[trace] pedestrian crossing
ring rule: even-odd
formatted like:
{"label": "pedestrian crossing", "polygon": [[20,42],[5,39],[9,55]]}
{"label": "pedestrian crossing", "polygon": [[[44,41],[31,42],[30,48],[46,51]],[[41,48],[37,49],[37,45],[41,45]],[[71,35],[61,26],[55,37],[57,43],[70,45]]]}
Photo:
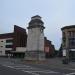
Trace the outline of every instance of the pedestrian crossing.
{"label": "pedestrian crossing", "polygon": [[[63,72],[65,73],[59,72],[52,70],[48,69],[50,70],[46,69],[48,70],[42,68],[38,68],[31,65],[22,64],[20,63],[6,62],[0,62],[0,65],[10,68],[20,71],[21,71],[28,74],[29,75],[75,75],[75,72],[69,72],[67,73]],[[75,70],[74,68],[73,70]],[[66,69],[65,68],[65,70],[66,70]]]}
{"label": "pedestrian crossing", "polygon": [[3,64],[3,66],[8,67],[13,69],[22,71],[31,75],[51,75],[49,74],[53,75],[51,74],[55,75],[53,74],[58,75],[59,72],[57,72],[50,70],[46,70],[34,67],[26,65],[20,64],[14,64],[10,63],[12,64]]}

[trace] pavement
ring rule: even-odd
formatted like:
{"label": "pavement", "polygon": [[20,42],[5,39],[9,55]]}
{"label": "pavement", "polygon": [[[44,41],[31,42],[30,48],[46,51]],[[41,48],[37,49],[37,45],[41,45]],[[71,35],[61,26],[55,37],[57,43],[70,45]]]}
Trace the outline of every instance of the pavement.
{"label": "pavement", "polygon": [[44,65],[57,68],[57,67],[60,68],[68,68],[72,69],[70,68],[75,69],[75,62],[70,61],[68,64],[63,64],[62,59],[63,61],[63,58],[59,58],[58,57],[54,58],[47,59],[44,61],[28,61],[22,60],[22,63],[26,64],[24,63],[35,64]]}
{"label": "pavement", "polygon": [[64,59],[61,58],[50,58],[52,59],[48,59],[46,63],[44,64],[49,65],[53,67],[66,68],[70,68],[75,69],[75,62],[70,61],[68,64],[63,64],[62,60]]}
{"label": "pavement", "polygon": [[[10,71],[13,75],[14,75],[18,74],[16,72],[20,71],[18,72],[20,72],[19,75],[21,74],[22,75],[75,75],[75,62],[71,62],[68,64],[62,64],[62,58],[53,58],[47,59],[44,61],[27,61],[23,59],[18,59],[4,58],[0,58],[0,66],[3,66],[4,69],[4,66],[7,71],[9,68],[12,69],[16,70],[15,72],[14,70],[14,74],[12,73],[13,71],[12,72],[9,70],[8,74],[9,73],[8,75],[10,75]],[[0,75],[4,75],[5,74],[1,74],[0,72]]]}

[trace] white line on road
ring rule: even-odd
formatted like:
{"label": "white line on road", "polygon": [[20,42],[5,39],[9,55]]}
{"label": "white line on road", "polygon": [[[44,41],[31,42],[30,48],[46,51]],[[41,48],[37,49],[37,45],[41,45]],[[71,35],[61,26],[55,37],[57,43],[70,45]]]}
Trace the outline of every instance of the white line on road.
{"label": "white line on road", "polygon": [[[24,65],[24,67],[18,66],[14,67],[16,66],[3,65],[3,66],[15,69],[21,69],[21,71],[26,72],[33,75],[41,75],[38,73],[60,73],[58,72],[57,72],[49,70],[44,70],[39,68],[35,68],[30,66]],[[30,70],[30,68],[31,68],[31,69]],[[24,69],[25,69],[25,70],[24,71]],[[41,70],[41,71],[40,72],[40,70]]]}
{"label": "white line on road", "polygon": [[36,75],[41,75],[36,73],[35,73],[31,71],[29,71],[21,70],[24,72],[31,73],[29,74]]}
{"label": "white line on road", "polygon": [[[31,71],[29,72],[33,72],[44,73],[58,73],[60,72],[48,71]],[[25,71],[24,69],[23,71]]]}
{"label": "white line on road", "polygon": [[75,69],[71,68],[60,68],[62,69],[71,70],[75,70]]}
{"label": "white line on road", "polygon": [[75,69],[69,68],[63,68],[66,69],[71,70],[75,70]]}
{"label": "white line on road", "polygon": [[48,74],[51,73],[49,74],[54,73],[58,73],[60,72],[49,71],[50,72],[44,71],[27,71],[23,70],[21,71],[25,72],[35,75],[41,75],[38,73],[44,73]]}
{"label": "white line on road", "polygon": [[31,66],[23,65],[19,65],[17,66],[14,67],[29,67]]}
{"label": "white line on road", "polygon": [[75,75],[75,71],[74,73],[65,74],[68,75]]}
{"label": "white line on road", "polygon": [[[26,72],[33,75],[38,75],[40,74],[34,73],[30,71],[21,70],[21,71]],[[3,65],[3,66],[15,69],[17,68],[11,66]]]}
{"label": "white line on road", "polygon": [[35,68],[30,68],[24,67],[18,68],[20,67],[16,68],[18,67],[13,67],[16,69],[30,69],[28,70],[33,69]]}
{"label": "white line on road", "polygon": [[1,65],[3,66],[15,69],[14,67],[5,65]]}

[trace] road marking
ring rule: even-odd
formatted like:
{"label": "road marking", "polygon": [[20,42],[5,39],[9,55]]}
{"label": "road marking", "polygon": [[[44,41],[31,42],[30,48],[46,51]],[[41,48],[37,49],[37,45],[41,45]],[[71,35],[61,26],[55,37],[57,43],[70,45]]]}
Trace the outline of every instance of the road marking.
{"label": "road marking", "polygon": [[33,69],[35,68],[29,68],[25,67],[21,68],[23,67],[19,68],[18,66],[18,68],[14,67],[16,69],[30,69],[28,70]]}
{"label": "road marking", "polygon": [[25,66],[21,65],[23,66],[14,66],[14,68],[19,69],[30,69],[28,70],[33,69],[41,69],[39,68],[35,68],[30,66],[24,65]]}
{"label": "road marking", "polygon": [[75,75],[75,71],[74,73],[65,74],[68,75]]}
{"label": "road marking", "polygon": [[15,66],[3,65],[3,66],[15,69],[18,70],[16,69],[21,69],[21,71],[29,73],[33,75],[41,75],[38,73],[60,73],[58,72],[57,72],[49,70],[44,70],[39,68],[35,68],[30,66],[25,65],[23,66]]}
{"label": "road marking", "polygon": [[[29,72],[33,72],[36,73],[34,72],[45,73],[58,73],[60,72],[48,71],[31,71]],[[26,70],[21,70],[24,71]]]}
{"label": "road marking", "polygon": [[[40,74],[34,73],[30,71],[21,70],[21,71],[29,73],[33,75],[38,75]],[[3,65],[3,66],[15,69],[17,69],[11,66]]]}
{"label": "road marking", "polygon": [[3,66],[15,69],[13,66],[1,65]]}
{"label": "road marking", "polygon": [[22,71],[24,72],[31,73],[29,74],[36,75],[40,75],[40,74],[29,71]]}
{"label": "road marking", "polygon": [[16,68],[21,67],[25,67],[30,68],[31,66],[24,65],[21,65],[17,66],[13,66]]}
{"label": "road marking", "polygon": [[[75,69],[71,68],[61,68],[62,69],[71,70],[75,70]],[[43,66],[43,64],[38,64],[41,65]],[[59,69],[61,67],[57,68]],[[56,68],[58,67],[53,67]]]}
{"label": "road marking", "polygon": [[36,75],[41,75],[39,74],[35,73],[31,71],[27,71],[21,70],[24,72],[31,73],[29,74]]}
{"label": "road marking", "polygon": [[62,69],[73,70],[75,70],[75,69],[71,68],[60,68]]}
{"label": "road marking", "polygon": [[24,72],[30,73],[34,75],[41,75],[38,73],[44,73],[49,74],[54,73],[58,73],[60,72],[49,71],[50,72],[44,71],[29,71],[21,70]]}

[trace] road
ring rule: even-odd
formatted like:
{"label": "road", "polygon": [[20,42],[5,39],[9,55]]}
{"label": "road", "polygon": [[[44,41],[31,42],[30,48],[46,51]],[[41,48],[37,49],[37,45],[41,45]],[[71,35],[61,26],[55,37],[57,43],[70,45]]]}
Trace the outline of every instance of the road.
{"label": "road", "polygon": [[51,75],[49,74],[54,75],[59,75],[61,74],[57,74],[59,73],[54,71],[48,70],[47,70],[40,68],[34,67],[29,65],[17,64],[11,64],[13,63],[9,64],[5,63],[7,64],[2,64],[0,67],[1,71],[0,72],[1,75],[11,75],[9,74],[14,75]]}
{"label": "road", "polygon": [[75,75],[75,69],[73,68],[57,67],[56,65],[56,67],[48,64],[49,65],[45,64],[41,64],[27,63],[20,63],[14,60],[12,61],[4,59],[1,59],[0,62],[0,75]]}
{"label": "road", "polygon": [[30,75],[30,74],[22,72],[22,71],[10,68],[6,67],[0,65],[0,75]]}

